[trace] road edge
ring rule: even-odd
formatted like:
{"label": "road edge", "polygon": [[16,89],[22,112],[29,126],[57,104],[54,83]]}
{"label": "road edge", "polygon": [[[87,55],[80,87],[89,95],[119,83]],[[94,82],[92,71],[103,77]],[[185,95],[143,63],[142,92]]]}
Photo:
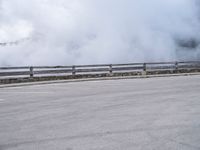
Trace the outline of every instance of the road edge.
{"label": "road edge", "polygon": [[142,79],[153,78],[168,77],[172,77],[185,76],[189,76],[200,75],[200,73],[182,73],[178,74],[166,74],[154,75],[150,75],[134,76],[129,76],[113,77],[109,77],[93,78],[77,79],[60,80],[44,81],[34,82],[18,83],[4,84],[0,85],[0,89],[2,88],[17,87],[28,86],[41,85],[50,84],[65,83],[82,82],[94,81],[111,80],[117,80],[134,79]]}

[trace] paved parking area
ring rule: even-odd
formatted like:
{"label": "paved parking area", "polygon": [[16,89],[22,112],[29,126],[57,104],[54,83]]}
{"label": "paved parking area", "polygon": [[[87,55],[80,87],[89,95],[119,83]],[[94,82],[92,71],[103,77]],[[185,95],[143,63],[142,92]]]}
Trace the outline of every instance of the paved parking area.
{"label": "paved parking area", "polygon": [[158,78],[140,79],[94,81],[40,85],[4,88],[0,88],[0,150],[170,150],[200,150],[200,76],[196,76],[186,76]]}

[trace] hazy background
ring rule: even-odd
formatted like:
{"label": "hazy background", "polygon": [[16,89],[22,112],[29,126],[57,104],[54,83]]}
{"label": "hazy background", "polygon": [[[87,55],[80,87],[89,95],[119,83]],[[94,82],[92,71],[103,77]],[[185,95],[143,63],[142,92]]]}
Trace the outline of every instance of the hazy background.
{"label": "hazy background", "polygon": [[0,66],[44,65],[59,65],[82,64],[107,63],[120,63],[152,61],[196,60],[200,59],[200,22],[198,0],[0,0],[0,43],[8,44],[5,46],[0,46]]}

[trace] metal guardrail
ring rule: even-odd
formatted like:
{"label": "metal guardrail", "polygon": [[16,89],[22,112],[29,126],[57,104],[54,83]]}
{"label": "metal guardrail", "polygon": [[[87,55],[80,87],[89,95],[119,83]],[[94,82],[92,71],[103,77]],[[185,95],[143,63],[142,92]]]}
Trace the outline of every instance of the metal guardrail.
{"label": "metal guardrail", "polygon": [[0,77],[11,77],[28,76],[32,78],[32,77],[39,76],[50,76],[69,75],[91,74],[93,73],[98,74],[106,73],[112,75],[113,73],[124,72],[139,72],[143,73],[147,72],[160,71],[168,70],[175,71],[185,70],[200,69],[200,61],[188,61],[186,62],[160,62],[140,63],[119,64],[109,64],[89,65],[84,65],[64,66],[45,66],[15,67],[0,67]]}

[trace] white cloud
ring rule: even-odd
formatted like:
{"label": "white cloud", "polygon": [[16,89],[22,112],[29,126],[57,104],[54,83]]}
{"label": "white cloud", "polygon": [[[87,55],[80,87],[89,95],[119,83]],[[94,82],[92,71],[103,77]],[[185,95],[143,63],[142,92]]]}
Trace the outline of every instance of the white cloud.
{"label": "white cloud", "polygon": [[0,47],[0,65],[57,65],[103,63],[113,63],[153,61],[160,61],[173,60],[182,58],[187,59],[198,59],[199,49],[187,50],[177,53],[177,50],[180,49],[175,40],[188,40],[192,39],[199,40],[199,20],[197,14],[198,9],[195,0],[114,0],[25,0],[2,0],[0,15],[0,42],[16,40],[26,37],[32,37],[31,41],[24,42],[16,46]]}

